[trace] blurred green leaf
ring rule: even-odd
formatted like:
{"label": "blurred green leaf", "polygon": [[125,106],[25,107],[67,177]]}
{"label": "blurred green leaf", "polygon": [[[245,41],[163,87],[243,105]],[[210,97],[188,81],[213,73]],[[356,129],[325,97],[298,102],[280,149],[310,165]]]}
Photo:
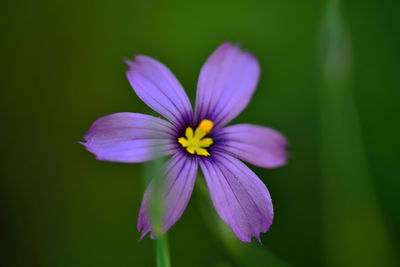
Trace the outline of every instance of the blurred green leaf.
{"label": "blurred green leaf", "polygon": [[208,192],[207,186],[202,176],[197,178],[196,186],[199,197],[197,202],[200,203],[202,213],[209,227],[209,228],[220,241],[234,262],[239,266],[249,267],[254,266],[263,266],[286,267],[290,266],[276,256],[267,248],[257,242],[256,244],[252,243],[245,243],[241,241],[234,235],[229,227],[221,219],[216,212]]}
{"label": "blurred green leaf", "polygon": [[321,29],[321,53],[323,76],[321,91],[321,156],[323,213],[324,217],[326,262],[330,266],[394,266],[393,251],[387,230],[376,198],[366,160],[357,109],[354,102],[351,82],[352,66],[352,59],[350,35],[339,11],[339,0],[329,0]]}

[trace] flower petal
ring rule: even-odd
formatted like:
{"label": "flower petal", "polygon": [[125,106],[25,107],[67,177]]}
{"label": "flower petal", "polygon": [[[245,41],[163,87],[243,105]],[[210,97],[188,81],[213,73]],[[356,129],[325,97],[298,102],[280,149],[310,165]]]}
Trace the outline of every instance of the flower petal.
{"label": "flower petal", "polygon": [[168,155],[173,153],[177,150],[177,146],[173,136],[175,132],[174,128],[170,123],[159,118],[148,115],[135,113],[117,113],[102,117],[95,121],[84,137],[87,143],[82,143],[88,151],[96,155],[96,158],[100,160],[133,163],[147,161],[161,155]]}
{"label": "flower petal", "polygon": [[218,213],[221,217],[229,226],[237,237],[244,242],[250,242],[253,235],[260,243],[260,233],[268,231],[272,223],[273,217],[273,207],[269,192],[264,184],[245,164],[229,155],[215,151],[212,158],[201,158],[200,165],[210,192],[211,198]]}
{"label": "flower petal", "polygon": [[136,55],[133,62],[127,60],[126,62],[129,67],[129,69],[126,74],[131,85],[138,96],[143,102],[177,126],[183,127],[192,120],[192,109],[191,104],[184,90],[176,78],[167,67],[152,58],[142,55]]}
{"label": "flower petal", "polygon": [[285,165],[287,161],[287,156],[286,152],[287,140],[281,133],[271,128],[247,124],[239,124],[224,128],[217,132],[214,138],[220,141],[215,144],[217,149],[219,149],[231,154],[238,158],[248,162],[259,167],[268,168],[276,168]]}
{"label": "flower petal", "polygon": [[[163,197],[164,209],[163,231],[168,231],[182,215],[188,203],[192,193],[197,173],[198,163],[198,159],[187,155],[186,152],[179,151],[166,163],[165,168]],[[141,239],[152,230],[150,203],[153,189],[153,183],[151,183],[145,191],[139,213],[137,227],[138,231],[142,230]],[[150,237],[154,238],[154,233],[152,233]]]}
{"label": "flower petal", "polygon": [[260,71],[258,61],[248,52],[244,52],[239,47],[227,42],[219,47],[208,59],[201,69],[197,89],[195,112],[197,120],[200,121],[204,119],[208,119],[214,122],[214,127],[216,128],[224,126],[232,120],[246,107],[254,92],[258,82]]}

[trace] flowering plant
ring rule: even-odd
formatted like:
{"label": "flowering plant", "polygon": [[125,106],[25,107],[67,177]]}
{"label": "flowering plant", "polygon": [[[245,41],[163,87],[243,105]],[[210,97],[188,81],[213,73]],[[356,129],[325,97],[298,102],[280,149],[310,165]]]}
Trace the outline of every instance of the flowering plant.
{"label": "flowering plant", "polygon": [[[260,72],[258,61],[248,52],[242,51],[239,47],[226,42],[213,53],[202,67],[199,78],[194,112],[185,91],[170,70],[159,62],[149,57],[141,55],[136,56],[133,61],[126,61],[128,66],[127,77],[138,97],[151,108],[163,116],[166,120],[153,116],[135,113],[118,113],[109,115],[96,120],[84,137],[86,142],[81,143],[100,160],[131,163],[148,161],[159,155],[172,155],[165,167],[162,195],[164,206],[164,213],[161,230],[166,231],[180,218],[188,203],[194,187],[198,166],[200,166],[210,192],[211,198],[218,213],[241,241],[250,242],[253,236],[260,240],[260,233],[268,231],[273,219],[273,208],[270,195],[265,185],[240,159],[262,168],[273,168],[285,165],[287,158],[285,150],[288,141],[278,132],[270,128],[248,124],[241,124],[225,127],[231,121],[248,105],[257,85]],[[154,238],[154,229],[151,221],[150,202],[153,187],[151,183],[146,190],[141,204],[137,226],[142,238],[148,233]]]}

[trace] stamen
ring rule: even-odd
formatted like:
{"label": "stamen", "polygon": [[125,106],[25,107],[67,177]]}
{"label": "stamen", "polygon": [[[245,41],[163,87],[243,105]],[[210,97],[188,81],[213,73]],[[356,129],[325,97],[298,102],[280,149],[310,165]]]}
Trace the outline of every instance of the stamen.
{"label": "stamen", "polygon": [[202,120],[198,127],[204,130],[207,134],[212,130],[213,126],[213,122],[210,120],[205,119],[203,120]]}
{"label": "stamen", "polygon": [[208,156],[210,155],[205,148],[209,147],[213,142],[212,138],[203,138],[213,129],[213,121],[205,119],[200,122],[199,126],[195,129],[194,133],[192,127],[187,127],[185,131],[185,137],[178,138],[178,142],[191,154],[195,154],[203,156]]}

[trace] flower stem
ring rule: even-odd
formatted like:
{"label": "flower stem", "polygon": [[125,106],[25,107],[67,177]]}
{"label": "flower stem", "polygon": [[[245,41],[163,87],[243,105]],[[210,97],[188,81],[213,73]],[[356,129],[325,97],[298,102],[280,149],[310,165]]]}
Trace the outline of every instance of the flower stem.
{"label": "flower stem", "polygon": [[155,241],[156,256],[157,262],[157,266],[160,267],[170,267],[170,260],[168,243],[166,234],[162,234],[164,235],[160,235]]}
{"label": "flower stem", "polygon": [[[153,233],[155,237],[155,246],[156,262],[158,267],[170,267],[170,260],[169,249],[167,239],[167,234],[163,230],[164,201],[163,200],[163,182],[164,184],[163,174],[164,158],[159,157],[147,165],[146,172],[146,176],[153,178],[152,179],[153,193],[151,196],[151,210],[153,229]],[[157,151],[153,152],[157,154]]]}

